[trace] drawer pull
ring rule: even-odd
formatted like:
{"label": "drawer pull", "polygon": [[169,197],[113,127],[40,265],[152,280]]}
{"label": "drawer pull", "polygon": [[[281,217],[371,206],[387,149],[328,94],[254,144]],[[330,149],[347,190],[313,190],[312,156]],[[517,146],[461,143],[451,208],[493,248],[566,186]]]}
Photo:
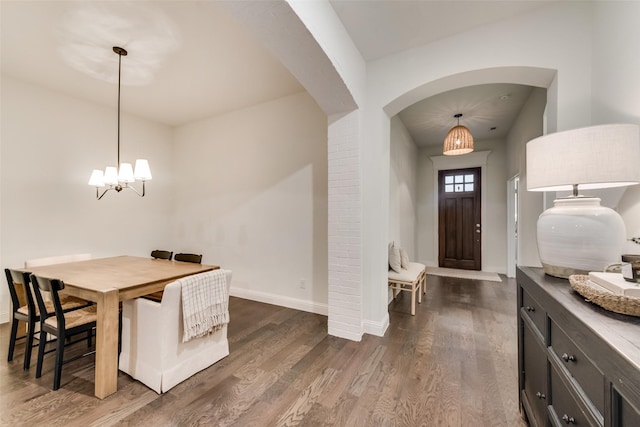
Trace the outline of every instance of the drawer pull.
{"label": "drawer pull", "polygon": [[567,424],[576,424],[575,418],[571,417],[570,417],[566,414],[564,414],[562,418],[563,421]]}
{"label": "drawer pull", "polygon": [[537,391],[536,396],[539,399],[546,399],[546,395],[544,393],[538,392]]}
{"label": "drawer pull", "polygon": [[526,306],[526,308],[525,308],[527,312],[535,312],[535,307],[530,306]]}
{"label": "drawer pull", "polygon": [[573,355],[569,355],[566,353],[565,353],[560,357],[566,362],[575,362],[576,360],[575,356]]}

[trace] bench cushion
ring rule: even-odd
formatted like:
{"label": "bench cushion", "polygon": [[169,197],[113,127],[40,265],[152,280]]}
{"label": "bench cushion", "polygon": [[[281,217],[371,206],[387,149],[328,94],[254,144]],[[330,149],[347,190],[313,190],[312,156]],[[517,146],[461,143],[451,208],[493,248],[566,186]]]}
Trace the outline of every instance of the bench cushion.
{"label": "bench cushion", "polygon": [[416,281],[419,277],[421,273],[425,270],[425,265],[418,263],[414,262],[410,262],[407,269],[400,269],[400,272],[396,272],[392,270],[389,270],[388,275],[388,279],[395,281],[408,282],[410,283]]}
{"label": "bench cushion", "polygon": [[396,272],[400,273],[401,269],[401,259],[399,249],[399,247],[395,245],[395,242],[390,242],[389,246],[389,250],[388,259],[390,269]]}

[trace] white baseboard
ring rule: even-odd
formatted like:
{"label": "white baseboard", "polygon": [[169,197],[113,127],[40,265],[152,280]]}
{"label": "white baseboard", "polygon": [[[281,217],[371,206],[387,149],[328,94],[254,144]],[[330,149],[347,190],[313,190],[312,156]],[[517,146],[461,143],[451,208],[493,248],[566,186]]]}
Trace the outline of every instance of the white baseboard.
{"label": "white baseboard", "polygon": [[389,314],[385,313],[383,320],[379,322],[368,320],[363,321],[363,326],[364,332],[368,334],[383,337],[389,325]]}
{"label": "white baseboard", "polygon": [[345,329],[338,326],[344,326],[344,324],[333,322],[330,319],[328,322],[328,334],[335,337],[347,339],[352,341],[361,342],[363,333],[362,332],[345,330]]}
{"label": "white baseboard", "polygon": [[[277,295],[258,291],[232,287],[231,286],[230,295],[236,297],[266,303],[318,314],[328,316],[328,305],[311,301]],[[369,321],[364,321],[363,324],[362,332],[377,336],[384,336],[389,324],[389,316],[387,312],[381,322]],[[328,323],[328,333],[333,336],[359,342],[362,338],[362,334],[355,331],[347,331],[341,328],[337,328],[330,320]]]}
{"label": "white baseboard", "polygon": [[10,313],[8,312],[3,312],[5,313],[0,313],[0,324],[4,323],[8,323],[10,320]]}
{"label": "white baseboard", "polygon": [[238,288],[234,288],[232,284],[230,291],[230,295],[236,297],[261,302],[285,307],[322,315],[328,316],[328,305],[311,301],[294,298],[278,295],[252,290]]}

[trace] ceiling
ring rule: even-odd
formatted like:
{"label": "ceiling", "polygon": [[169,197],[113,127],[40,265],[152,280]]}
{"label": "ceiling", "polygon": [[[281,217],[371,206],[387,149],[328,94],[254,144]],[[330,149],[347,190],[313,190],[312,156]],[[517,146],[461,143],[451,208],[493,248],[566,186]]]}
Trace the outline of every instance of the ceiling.
{"label": "ceiling", "polygon": [[529,86],[513,84],[485,84],[456,89],[427,98],[408,107],[399,113],[400,118],[406,127],[415,143],[420,147],[443,144],[444,139],[449,130],[458,123],[453,114],[461,113],[460,124],[469,128],[475,140],[501,139],[505,137],[530,94],[533,88]]}
{"label": "ceiling", "polygon": [[223,3],[211,1],[92,2],[62,1],[1,1],[1,36],[2,73],[44,87],[113,108],[117,100],[117,89],[118,55],[111,50],[116,44],[128,50],[128,55],[122,59],[122,110],[161,123],[174,126],[221,114],[296,93],[304,90],[294,77],[244,28],[225,11]]}
{"label": "ceiling", "polygon": [[485,25],[495,23],[514,16],[527,13],[560,0],[512,0],[508,1],[460,0],[391,0],[383,1],[361,0],[330,0],[331,4],[364,58],[369,61],[408,49],[420,46]]}
{"label": "ceiling", "polygon": [[[171,126],[175,126],[218,115],[299,92],[305,90],[282,64],[245,28],[226,11],[223,1],[184,1],[94,2],[58,1],[40,2],[2,0],[0,4],[1,66],[2,74],[110,108],[116,107],[117,56],[111,47],[118,44],[130,53],[122,59],[122,111]],[[418,46],[547,5],[550,1],[357,1],[331,0],[331,4],[364,57],[369,60]],[[453,113],[464,113],[461,123],[470,128],[477,139],[501,137],[510,127],[530,89],[513,85],[486,85],[455,90],[423,100],[399,114],[418,145],[441,144],[444,135],[454,123]],[[509,95],[509,99],[498,101],[501,95]]]}

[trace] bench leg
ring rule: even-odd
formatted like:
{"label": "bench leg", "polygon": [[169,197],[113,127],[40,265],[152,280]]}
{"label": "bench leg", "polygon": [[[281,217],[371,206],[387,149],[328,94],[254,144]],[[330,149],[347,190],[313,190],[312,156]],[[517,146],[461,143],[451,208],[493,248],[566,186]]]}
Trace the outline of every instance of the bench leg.
{"label": "bench leg", "polygon": [[413,316],[415,315],[415,311],[416,293],[417,288],[416,290],[415,283],[413,286],[412,284],[411,297],[412,295],[411,304],[411,315]]}

